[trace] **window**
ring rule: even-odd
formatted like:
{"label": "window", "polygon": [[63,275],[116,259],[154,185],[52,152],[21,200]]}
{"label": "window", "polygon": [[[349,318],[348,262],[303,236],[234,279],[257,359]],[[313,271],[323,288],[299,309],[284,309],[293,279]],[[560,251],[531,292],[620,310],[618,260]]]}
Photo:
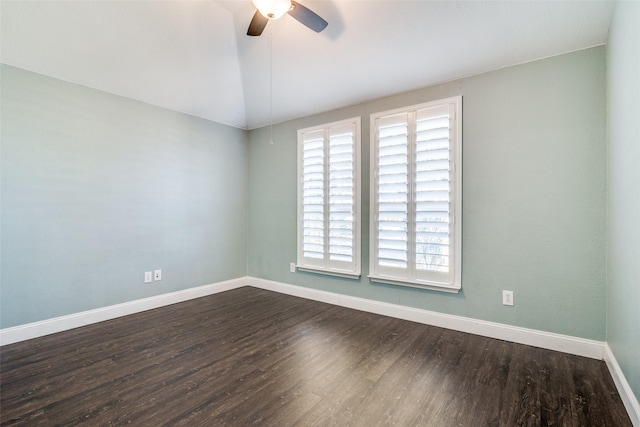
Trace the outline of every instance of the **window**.
{"label": "window", "polygon": [[298,219],[297,268],[307,270],[349,277],[359,277],[360,271],[360,117],[306,129],[298,130]]}
{"label": "window", "polygon": [[461,145],[462,97],[448,99],[371,115],[372,148],[371,153],[372,174],[371,184],[370,279],[376,281],[457,292],[461,286],[461,180],[462,158]]}

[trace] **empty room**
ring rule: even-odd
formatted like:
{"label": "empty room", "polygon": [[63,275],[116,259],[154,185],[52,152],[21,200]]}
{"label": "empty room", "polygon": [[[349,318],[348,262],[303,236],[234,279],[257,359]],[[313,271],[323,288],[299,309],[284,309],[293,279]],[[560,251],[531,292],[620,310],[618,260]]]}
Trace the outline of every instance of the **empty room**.
{"label": "empty room", "polygon": [[573,1],[217,0],[100,0],[54,1],[0,0],[0,426],[108,425],[263,426],[640,426],[640,0]]}

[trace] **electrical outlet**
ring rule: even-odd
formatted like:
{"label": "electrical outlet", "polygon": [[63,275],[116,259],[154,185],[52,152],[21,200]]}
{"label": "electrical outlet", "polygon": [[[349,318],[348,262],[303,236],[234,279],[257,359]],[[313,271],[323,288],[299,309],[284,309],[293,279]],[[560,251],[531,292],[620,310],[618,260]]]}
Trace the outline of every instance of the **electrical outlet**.
{"label": "electrical outlet", "polygon": [[161,280],[162,276],[161,270],[159,268],[158,270],[154,270],[154,281],[158,281]]}
{"label": "electrical outlet", "polygon": [[153,279],[152,272],[150,271],[144,273],[144,283],[148,283],[152,282]]}
{"label": "electrical outlet", "polygon": [[514,304],[513,291],[503,290],[503,305],[513,306]]}
{"label": "electrical outlet", "polygon": [[295,263],[290,263],[290,271],[291,273],[295,273],[296,269],[296,267]]}

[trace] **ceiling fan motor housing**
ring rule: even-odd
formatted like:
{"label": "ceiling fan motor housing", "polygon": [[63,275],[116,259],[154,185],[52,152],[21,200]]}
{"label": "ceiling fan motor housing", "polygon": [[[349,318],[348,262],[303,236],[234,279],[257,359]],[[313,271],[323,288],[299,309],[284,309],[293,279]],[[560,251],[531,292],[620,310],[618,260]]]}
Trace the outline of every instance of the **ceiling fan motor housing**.
{"label": "ceiling fan motor housing", "polygon": [[292,6],[291,0],[252,0],[253,4],[260,12],[263,16],[269,19],[277,19],[279,18],[290,10]]}

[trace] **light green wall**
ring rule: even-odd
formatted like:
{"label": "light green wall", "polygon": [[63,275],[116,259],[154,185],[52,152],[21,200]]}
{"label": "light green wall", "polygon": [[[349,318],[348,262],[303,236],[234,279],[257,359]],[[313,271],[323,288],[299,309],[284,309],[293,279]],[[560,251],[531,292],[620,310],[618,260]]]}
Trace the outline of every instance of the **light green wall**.
{"label": "light green wall", "polygon": [[[605,340],[605,165],[605,48],[598,47],[450,82],[273,126],[274,144],[270,146],[268,127],[249,132],[249,275],[302,286],[473,318],[598,340]],[[453,294],[371,283],[366,277],[368,271],[369,181],[369,117],[371,113],[448,97],[463,95],[463,261],[462,292]],[[296,258],[296,133],[297,129],[355,116],[362,116],[363,279],[359,280],[342,279],[301,272],[289,273],[289,264]],[[502,289],[514,290],[515,307],[501,305]]]}
{"label": "light green wall", "polygon": [[[238,277],[246,276],[247,172],[247,135],[244,131],[11,67],[1,66],[1,246],[0,327],[4,328]],[[143,272],[162,268],[163,280],[150,284],[143,284]]]}
{"label": "light green wall", "polygon": [[[605,337],[605,48],[599,47],[429,87],[273,126],[274,144],[269,144],[269,128],[242,131],[10,67],[2,66],[1,227],[2,328],[242,276],[251,276],[463,316],[604,341]],[[462,94],[464,119],[463,289],[458,295],[371,283],[368,278],[369,113]],[[296,254],[296,129],[355,116],[362,116],[363,278],[358,281],[287,271]],[[150,285],[142,284],[142,272],[158,268],[163,269],[163,281]],[[514,290],[515,307],[501,306],[501,290]]]}
{"label": "light green wall", "polygon": [[640,274],[639,266],[640,252],[640,1],[617,1],[615,4],[607,48],[607,113],[608,135],[608,167],[607,270],[608,274],[607,313],[607,341],[636,397],[640,400]]}

